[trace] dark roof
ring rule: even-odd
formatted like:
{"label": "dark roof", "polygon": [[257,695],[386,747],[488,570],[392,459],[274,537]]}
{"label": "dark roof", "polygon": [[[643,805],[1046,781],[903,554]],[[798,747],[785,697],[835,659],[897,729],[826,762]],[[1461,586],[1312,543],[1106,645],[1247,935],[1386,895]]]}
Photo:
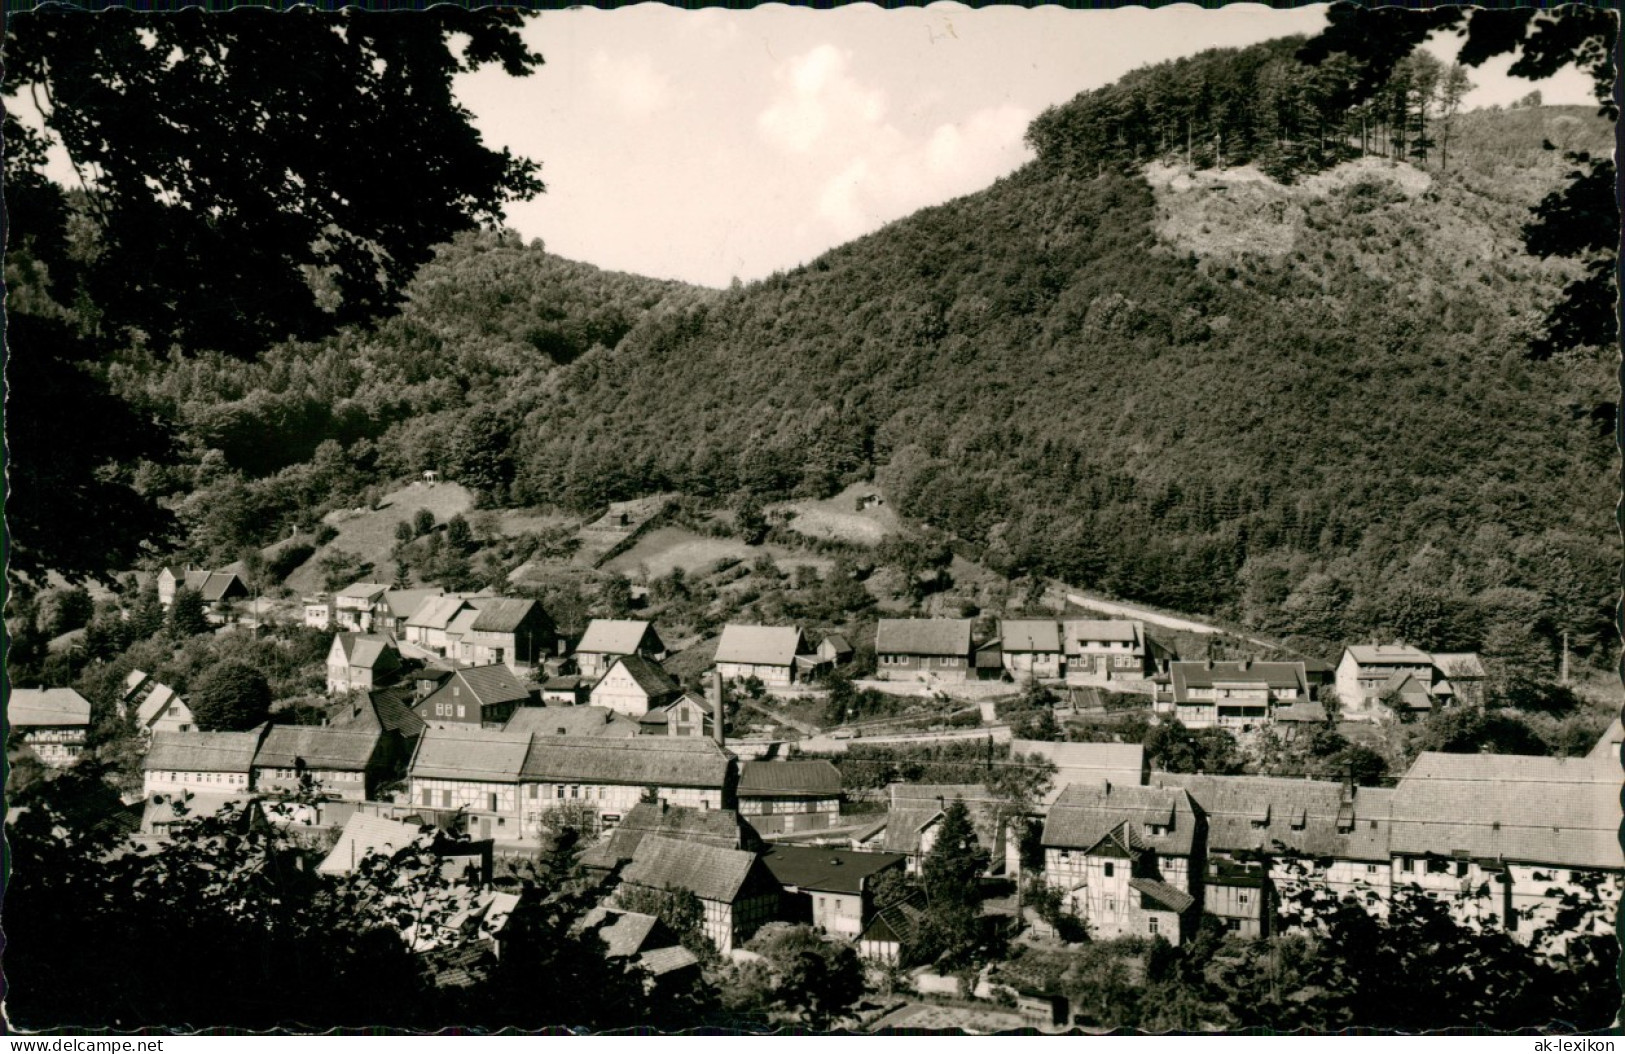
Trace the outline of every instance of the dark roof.
{"label": "dark roof", "polygon": [[522,779],[533,782],[569,782],[663,786],[722,787],[726,783],[733,760],[721,747],[706,738],[645,736],[622,739],[557,735],[533,737],[523,764]]}
{"label": "dark roof", "polygon": [[624,883],[655,889],[687,890],[704,900],[731,904],[738,898],[759,863],[755,852],[728,849],[656,835],[646,835],[640,843],[631,861],[622,873]]}
{"label": "dark roof", "polygon": [[1217,683],[1253,685],[1279,689],[1288,689],[1307,694],[1307,675],[1301,662],[1261,662],[1255,661],[1221,662],[1185,661],[1171,663],[1170,666],[1176,701],[1184,701],[1189,688],[1211,688]]}
{"label": "dark roof", "polygon": [[504,731],[533,733],[538,736],[559,736],[626,737],[639,735],[639,722],[607,708],[595,706],[559,706],[537,707],[528,706],[517,708],[504,726]]}
{"label": "dark roof", "polygon": [[510,783],[517,782],[524,766],[532,737],[523,733],[517,734],[473,728],[429,728],[424,731],[411,767],[411,777],[418,778],[463,779],[476,781]]}
{"label": "dark roof", "polygon": [[376,730],[312,726],[274,725],[268,732],[255,758],[254,766],[265,768],[294,768],[300,759],[308,769],[347,771],[364,771],[378,746],[380,732]]}
{"label": "dark roof", "polygon": [[879,909],[869,924],[861,933],[860,940],[887,942],[895,942],[906,946],[915,940],[926,914],[914,900],[903,900]]}
{"label": "dark roof", "polygon": [[808,846],[772,845],[767,848],[761,859],[775,878],[784,886],[813,891],[856,894],[862,892],[868,880],[884,870],[902,865],[907,858],[904,854],[854,851]]}
{"label": "dark roof", "polygon": [[992,851],[997,831],[999,805],[990,791],[983,785],[934,785],[894,783],[888,787],[889,807],[885,830],[884,848],[891,852],[914,853],[919,850],[922,830],[943,813],[946,806],[959,799],[964,802],[982,849]]}
{"label": "dark roof", "polygon": [[[1287,853],[1312,857],[1368,858],[1356,846],[1370,841],[1368,827],[1352,845],[1344,836],[1353,832],[1355,810],[1341,782],[1257,776],[1217,776],[1159,773],[1153,778],[1157,786],[1182,789],[1197,803],[1207,819],[1207,843],[1210,851]],[[1382,849],[1376,859],[1386,859],[1386,822],[1380,824],[1378,844],[1366,847]]]}
{"label": "dark roof", "polygon": [[1478,859],[1499,859],[1574,868],[1625,869],[1625,855],[1619,843],[1621,773],[1614,758],[1601,759],[1423,752],[1400,781],[1392,796],[1392,853],[1412,855],[1467,853]]}
{"label": "dark roof", "polygon": [[457,683],[467,688],[476,702],[483,707],[510,702],[524,702],[529,700],[529,690],[516,678],[506,665],[494,664],[488,666],[458,669],[453,671],[447,682],[437,689],[436,694],[447,691],[450,684]]}
{"label": "dark roof", "polygon": [[402,685],[372,690],[360,699],[341,701],[328,708],[327,721],[329,727],[344,728],[373,729],[400,734],[412,739],[420,734],[425,726],[423,719],[412,708],[417,698],[411,686]]}
{"label": "dark roof", "polygon": [[1161,881],[1147,878],[1130,878],[1127,885],[1142,894],[1142,907],[1146,909],[1171,911],[1177,914],[1183,914],[1195,904],[1195,898],[1189,894]]}
{"label": "dark roof", "polygon": [[620,665],[651,698],[667,696],[681,692],[681,685],[667,673],[662,667],[641,655],[630,654],[617,657],[610,667],[612,671],[616,665]]}
{"label": "dark roof", "polygon": [[[1134,834],[1146,847],[1167,855],[1190,855],[1197,832],[1197,816],[1190,797],[1182,789],[1100,783],[1075,783],[1067,787],[1050,808],[1044,827],[1042,841],[1045,846],[1086,850],[1094,846],[1126,820],[1134,825]],[[1147,828],[1153,824],[1161,828],[1161,832],[1153,834]]]}
{"label": "dark roof", "polygon": [[742,763],[738,791],[740,797],[771,797],[785,795],[818,796],[839,796],[843,790],[840,771],[828,760],[818,759],[797,761],[746,761]]}
{"label": "dark roof", "polygon": [[926,619],[880,619],[877,626],[876,653],[936,656],[970,657],[972,620]]}
{"label": "dark roof", "polygon": [[250,773],[264,728],[244,732],[158,732],[153,734],[151,746],[141,765],[145,771],[220,772]]}
{"label": "dark roof", "polygon": [[837,633],[829,633],[824,636],[819,646],[828,645],[838,653],[854,651],[853,647],[843,634]]}
{"label": "dark roof", "polygon": [[369,635],[351,632],[339,632],[334,637],[348,665],[360,669],[375,669],[393,652],[393,660],[398,663],[399,653],[394,639],[387,635]]}
{"label": "dark roof", "polygon": [[1057,622],[1053,620],[1006,619],[999,622],[1003,651],[1009,653],[1059,653],[1062,649],[1060,630]]}
{"label": "dark roof", "polygon": [[585,866],[609,869],[633,856],[645,835],[655,834],[730,849],[752,849],[760,840],[734,810],[708,810],[641,802],[630,810],[610,835],[583,853],[582,862]]}
{"label": "dark roof", "polygon": [[528,599],[496,598],[482,602],[477,618],[473,622],[472,629],[477,632],[507,633],[516,631],[535,612],[546,618],[545,612],[540,612],[538,602]]}
{"label": "dark roof", "polygon": [[232,572],[216,571],[190,571],[185,574],[184,584],[187,589],[200,593],[205,602],[212,603],[222,600],[229,594],[247,595],[247,588],[238,575]]}

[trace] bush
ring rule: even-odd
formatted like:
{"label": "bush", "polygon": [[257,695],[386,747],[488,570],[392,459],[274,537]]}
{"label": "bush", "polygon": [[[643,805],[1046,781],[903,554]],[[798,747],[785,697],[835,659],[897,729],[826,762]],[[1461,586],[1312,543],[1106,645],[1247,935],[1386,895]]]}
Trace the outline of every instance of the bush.
{"label": "bush", "polygon": [[325,545],[337,538],[339,532],[332,524],[322,523],[316,529],[314,535],[315,544],[318,546]]}
{"label": "bush", "polygon": [[266,720],[269,714],[272,693],[265,676],[255,669],[241,662],[226,661],[209,668],[192,686],[190,706],[197,720],[199,729],[205,731],[245,731]]}
{"label": "bush", "polygon": [[280,582],[313,556],[316,550],[314,545],[302,541],[290,544],[275,554],[267,564],[267,573],[275,581]]}

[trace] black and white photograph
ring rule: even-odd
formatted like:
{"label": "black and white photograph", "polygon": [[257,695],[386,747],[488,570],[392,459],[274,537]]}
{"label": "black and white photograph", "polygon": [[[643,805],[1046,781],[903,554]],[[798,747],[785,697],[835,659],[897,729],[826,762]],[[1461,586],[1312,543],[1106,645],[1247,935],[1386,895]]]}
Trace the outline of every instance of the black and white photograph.
{"label": "black and white photograph", "polygon": [[1162,6],[766,6],[81,8],[8,0],[3,42],[5,679],[4,1031],[13,1035],[459,1034],[1600,1035],[1619,1019],[1622,743],[1616,11],[1609,7]]}

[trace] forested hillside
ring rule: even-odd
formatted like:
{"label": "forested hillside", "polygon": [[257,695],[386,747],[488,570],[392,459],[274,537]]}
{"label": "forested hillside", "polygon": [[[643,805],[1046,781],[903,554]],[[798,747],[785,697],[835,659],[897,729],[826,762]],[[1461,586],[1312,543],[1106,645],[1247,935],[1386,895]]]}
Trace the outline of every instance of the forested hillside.
{"label": "forested hillside", "polygon": [[[430,468],[466,477],[494,501],[583,508],[668,489],[719,501],[828,493],[875,474],[902,514],[949,534],[1000,573],[1049,575],[1130,598],[1233,618],[1313,645],[1378,634],[1548,663],[1564,630],[1577,650],[1601,655],[1614,567],[1611,354],[1592,347],[1533,362],[1527,345],[1574,266],[1528,256],[1519,235],[1532,207],[1568,170],[1561,150],[1606,150],[1612,127],[1585,109],[1532,108],[1455,117],[1448,161],[1398,148],[1279,182],[1252,166],[1236,137],[1222,159],[1188,153],[1185,135],[1161,134],[1109,165],[1085,137],[1056,147],[1059,123],[1082,121],[1124,91],[1143,99],[1197,69],[1254,78],[1288,60],[1291,44],[1211,54],[1085,96],[1034,124],[1041,160],[981,193],[921,212],[791,272],[723,293],[602,273],[492,235],[458,241],[418,274],[401,317],[318,344],[282,346],[254,366],[208,358],[119,374],[122,389],[180,417],[195,445],[224,454],[192,479],[153,480],[161,491],[200,487],[186,503],[200,524],[225,494],[264,532],[309,510],[321,489],[342,476],[348,489]],[[1362,152],[1342,122],[1340,156]]]}

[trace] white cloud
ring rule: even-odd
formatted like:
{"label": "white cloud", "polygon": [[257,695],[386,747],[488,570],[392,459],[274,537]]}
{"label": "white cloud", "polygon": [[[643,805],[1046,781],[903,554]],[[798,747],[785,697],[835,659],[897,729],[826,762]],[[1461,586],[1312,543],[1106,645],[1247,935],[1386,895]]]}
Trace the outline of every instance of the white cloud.
{"label": "white cloud", "polygon": [[639,53],[613,57],[601,50],[594,53],[589,62],[589,73],[596,88],[603,93],[623,112],[632,117],[647,118],[671,105],[671,82],[656,70],[647,54]]}
{"label": "white cloud", "polygon": [[758,117],[758,129],[770,144],[794,153],[810,153],[815,146],[826,146],[827,132],[846,137],[877,127],[885,115],[885,92],[866,86],[849,72],[850,54],[825,43],[779,65],[773,75],[780,88],[776,96]]}

